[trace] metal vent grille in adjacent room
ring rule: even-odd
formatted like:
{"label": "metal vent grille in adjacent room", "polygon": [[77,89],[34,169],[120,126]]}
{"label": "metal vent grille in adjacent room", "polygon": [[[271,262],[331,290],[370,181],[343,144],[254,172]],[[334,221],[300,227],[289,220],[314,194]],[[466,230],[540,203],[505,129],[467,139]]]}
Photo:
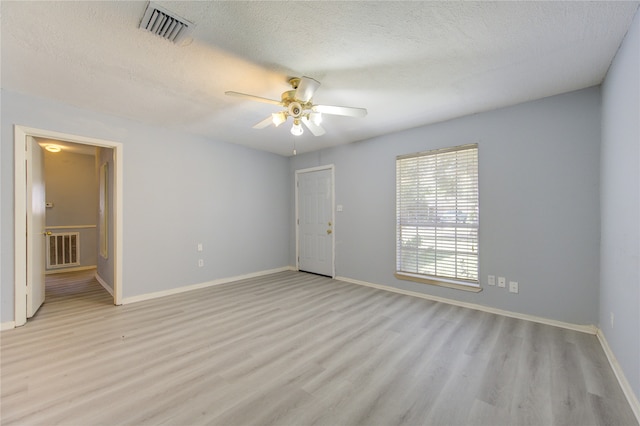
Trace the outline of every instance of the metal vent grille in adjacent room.
{"label": "metal vent grille in adjacent room", "polygon": [[186,19],[180,17],[174,13],[152,2],[149,2],[146,10],[139,27],[175,43],[180,41],[189,36],[193,29],[194,24]]}
{"label": "metal vent grille in adjacent room", "polygon": [[62,267],[75,266],[80,264],[79,248],[79,232],[73,232],[67,233],[52,234],[48,235],[47,254],[47,268],[58,268]]}

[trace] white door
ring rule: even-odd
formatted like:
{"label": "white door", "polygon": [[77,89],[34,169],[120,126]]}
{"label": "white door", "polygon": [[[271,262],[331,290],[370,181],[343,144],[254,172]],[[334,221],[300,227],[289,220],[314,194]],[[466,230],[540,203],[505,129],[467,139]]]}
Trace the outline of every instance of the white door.
{"label": "white door", "polygon": [[27,281],[27,318],[33,317],[44,301],[45,297],[45,244],[46,240],[44,162],[42,148],[30,135],[27,139],[27,160],[26,164],[27,194],[26,198],[27,206],[27,271],[26,275]]}
{"label": "white door", "polygon": [[333,204],[333,168],[324,168],[319,170],[301,171],[296,172],[297,182],[298,242],[298,270],[334,277],[334,236],[333,231],[334,227]]}

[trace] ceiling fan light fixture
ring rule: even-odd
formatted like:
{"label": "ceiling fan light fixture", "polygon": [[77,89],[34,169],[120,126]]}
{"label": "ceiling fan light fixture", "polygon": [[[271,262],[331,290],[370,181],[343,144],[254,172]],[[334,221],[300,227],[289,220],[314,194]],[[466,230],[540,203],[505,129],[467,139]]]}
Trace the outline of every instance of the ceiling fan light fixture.
{"label": "ceiling fan light fixture", "polygon": [[277,113],[273,113],[252,127],[256,129],[262,129],[268,127],[272,124],[277,127],[291,117],[294,122],[290,130],[293,136],[301,136],[304,132],[302,124],[315,136],[323,136],[326,132],[320,124],[323,120],[323,114],[353,117],[363,117],[367,116],[367,110],[362,108],[313,104],[312,97],[320,85],[318,81],[308,77],[294,78],[289,79],[292,89],[282,93],[280,101],[239,92],[229,91],[225,92],[226,95],[240,97],[264,103],[277,105],[285,109]]}
{"label": "ceiling fan light fixture", "polygon": [[283,111],[278,113],[272,113],[272,118],[273,124],[277,127],[286,121],[286,116]]}
{"label": "ceiling fan light fixture", "polygon": [[304,132],[299,120],[296,119],[291,129],[291,133],[295,136],[299,136],[303,134]]}

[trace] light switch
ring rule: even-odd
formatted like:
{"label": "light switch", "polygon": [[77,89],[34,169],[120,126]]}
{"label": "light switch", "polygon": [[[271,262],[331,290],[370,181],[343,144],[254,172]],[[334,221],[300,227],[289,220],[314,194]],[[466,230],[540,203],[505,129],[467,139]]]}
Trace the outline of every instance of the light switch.
{"label": "light switch", "polygon": [[343,205],[340,204],[336,206],[336,211],[338,212],[342,212],[343,210]]}
{"label": "light switch", "polygon": [[495,276],[493,275],[489,275],[488,278],[488,285],[495,286]]}
{"label": "light switch", "polygon": [[504,277],[498,277],[498,286],[503,288],[506,287],[506,278]]}

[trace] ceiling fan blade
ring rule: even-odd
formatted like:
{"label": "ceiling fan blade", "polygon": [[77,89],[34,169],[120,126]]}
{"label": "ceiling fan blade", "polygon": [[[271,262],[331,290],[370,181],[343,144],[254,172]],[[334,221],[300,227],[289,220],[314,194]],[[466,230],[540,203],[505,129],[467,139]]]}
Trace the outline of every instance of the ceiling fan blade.
{"label": "ceiling fan blade", "polygon": [[272,118],[273,124],[277,127],[281,124],[285,122],[287,118],[287,113],[284,111],[283,111],[276,113],[272,113]]}
{"label": "ceiling fan blade", "polygon": [[302,76],[301,78],[296,91],[295,98],[303,102],[307,102],[311,99],[313,95],[320,85],[319,82],[311,78]]}
{"label": "ceiling fan blade", "polygon": [[273,123],[273,118],[271,115],[266,118],[253,126],[254,129],[262,129],[267,127]]}
{"label": "ceiling fan blade", "polygon": [[349,107],[340,106],[318,105],[314,105],[312,108],[313,111],[322,113],[327,114],[344,116],[355,117],[365,117],[367,114],[367,110],[363,108]]}
{"label": "ceiling fan blade", "polygon": [[324,134],[325,134],[325,129],[320,126],[314,123],[306,117],[302,117],[301,121],[305,124],[308,129],[315,135],[313,136],[320,136]]}
{"label": "ceiling fan blade", "polygon": [[230,91],[226,91],[225,94],[231,96],[240,97],[255,101],[271,104],[276,105],[281,105],[281,101],[274,100],[266,98],[253,95],[246,94],[238,92]]}

